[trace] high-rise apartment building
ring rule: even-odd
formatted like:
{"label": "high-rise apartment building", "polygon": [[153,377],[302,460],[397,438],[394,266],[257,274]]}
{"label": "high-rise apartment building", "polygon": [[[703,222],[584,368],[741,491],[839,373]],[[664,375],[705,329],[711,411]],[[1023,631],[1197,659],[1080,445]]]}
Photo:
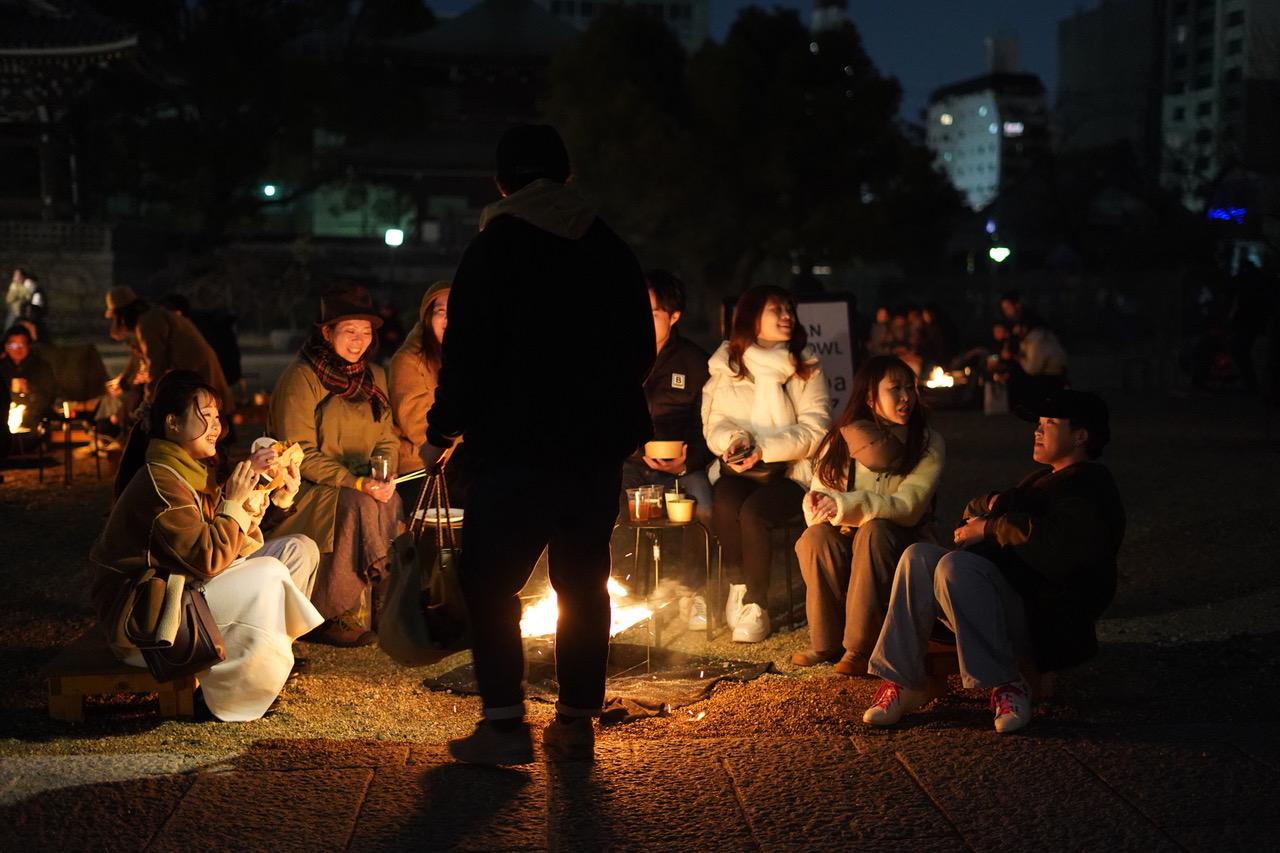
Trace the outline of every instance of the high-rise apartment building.
{"label": "high-rise apartment building", "polygon": [[1136,153],[1138,162],[1155,172],[1160,162],[1165,0],[1104,0],[1099,6],[1078,12],[1058,24],[1058,90],[1055,97],[1054,142],[1058,151],[1088,151],[1125,143]]}
{"label": "high-rise apartment building", "polygon": [[1280,173],[1280,0],[1165,0],[1166,23],[1163,50],[1164,76],[1161,143],[1162,147],[1161,183],[1178,194],[1188,209],[1201,209],[1213,184],[1224,171],[1237,166],[1262,174]]}
{"label": "high-rise apartment building", "polygon": [[710,0],[663,0],[659,2],[636,0],[536,0],[554,16],[580,29],[585,29],[599,12],[610,5],[620,3],[635,7],[663,21],[677,36],[687,52],[692,53],[702,46],[709,36],[709,12]]}
{"label": "high-rise apartment building", "polygon": [[974,210],[982,209],[992,202],[1002,190],[1021,178],[1049,147],[1048,113],[1044,85],[1036,75],[1011,71],[996,71],[980,77],[940,88],[931,95],[926,110],[926,144],[934,155],[936,163]]}

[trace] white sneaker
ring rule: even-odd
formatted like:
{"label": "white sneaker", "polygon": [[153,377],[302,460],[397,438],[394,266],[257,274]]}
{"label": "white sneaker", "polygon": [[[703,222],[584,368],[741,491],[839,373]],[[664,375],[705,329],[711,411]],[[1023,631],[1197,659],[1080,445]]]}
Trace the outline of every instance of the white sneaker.
{"label": "white sneaker", "polygon": [[703,595],[699,594],[691,595],[689,613],[687,620],[687,628],[691,631],[704,631],[707,627],[707,608],[706,601]]}
{"label": "white sneaker", "polygon": [[767,612],[757,604],[753,603],[743,606],[738,621],[733,630],[732,637],[733,642],[750,643],[759,642],[768,637],[771,632],[770,622]]}
{"label": "white sneaker", "polygon": [[896,724],[904,715],[920,708],[925,703],[926,695],[925,691],[905,688],[891,681],[885,680],[881,684],[873,698],[873,704],[864,712],[863,719],[865,723],[880,726],[888,726]]}
{"label": "white sneaker", "polygon": [[745,584],[730,584],[728,597],[725,607],[725,617],[726,625],[731,629],[735,628],[744,607],[743,600],[747,589]]}
{"label": "white sneaker", "polygon": [[1015,681],[1001,685],[991,690],[990,707],[994,715],[994,728],[999,733],[1009,733],[1023,728],[1031,721],[1032,713],[1031,709],[1030,688],[1024,678],[1020,677]]}

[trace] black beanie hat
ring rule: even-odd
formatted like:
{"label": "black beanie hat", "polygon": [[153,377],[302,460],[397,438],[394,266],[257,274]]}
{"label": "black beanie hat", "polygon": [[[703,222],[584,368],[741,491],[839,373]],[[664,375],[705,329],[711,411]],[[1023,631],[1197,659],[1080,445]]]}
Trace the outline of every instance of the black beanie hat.
{"label": "black beanie hat", "polygon": [[571,171],[568,153],[563,141],[555,128],[549,125],[524,125],[511,126],[502,136],[496,149],[496,176],[504,191],[513,192],[538,179],[548,179],[562,183],[567,181]]}

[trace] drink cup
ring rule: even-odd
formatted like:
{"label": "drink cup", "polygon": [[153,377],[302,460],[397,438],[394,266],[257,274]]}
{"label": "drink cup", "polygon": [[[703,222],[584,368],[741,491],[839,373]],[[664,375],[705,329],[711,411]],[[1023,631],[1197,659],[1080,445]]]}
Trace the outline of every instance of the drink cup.
{"label": "drink cup", "polygon": [[687,523],[692,521],[695,505],[695,501],[683,495],[679,498],[674,500],[668,499],[666,506],[667,514],[669,520],[676,523]]}
{"label": "drink cup", "polygon": [[381,453],[375,453],[370,460],[370,475],[373,479],[384,482],[391,479],[391,461],[388,455]]}

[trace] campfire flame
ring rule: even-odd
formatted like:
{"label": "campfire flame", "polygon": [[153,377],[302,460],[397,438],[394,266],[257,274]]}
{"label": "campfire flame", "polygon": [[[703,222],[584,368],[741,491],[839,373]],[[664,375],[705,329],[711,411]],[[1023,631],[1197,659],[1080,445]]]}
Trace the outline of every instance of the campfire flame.
{"label": "campfire flame", "polygon": [[[649,607],[643,604],[627,603],[631,592],[622,584],[610,576],[608,583],[608,590],[611,602],[611,617],[610,636],[614,636],[651,616],[653,612]],[[521,637],[540,637],[555,634],[558,615],[558,602],[554,590],[548,590],[546,595],[525,607],[520,622]]]}
{"label": "campfire flame", "polygon": [[8,428],[10,433],[17,433],[27,431],[22,428],[22,423],[26,413],[26,405],[22,404],[11,403],[9,409],[7,420]]}
{"label": "campfire flame", "polygon": [[940,366],[935,366],[932,370],[924,385],[928,388],[949,388],[954,386],[955,382],[955,378],[949,374]]}

